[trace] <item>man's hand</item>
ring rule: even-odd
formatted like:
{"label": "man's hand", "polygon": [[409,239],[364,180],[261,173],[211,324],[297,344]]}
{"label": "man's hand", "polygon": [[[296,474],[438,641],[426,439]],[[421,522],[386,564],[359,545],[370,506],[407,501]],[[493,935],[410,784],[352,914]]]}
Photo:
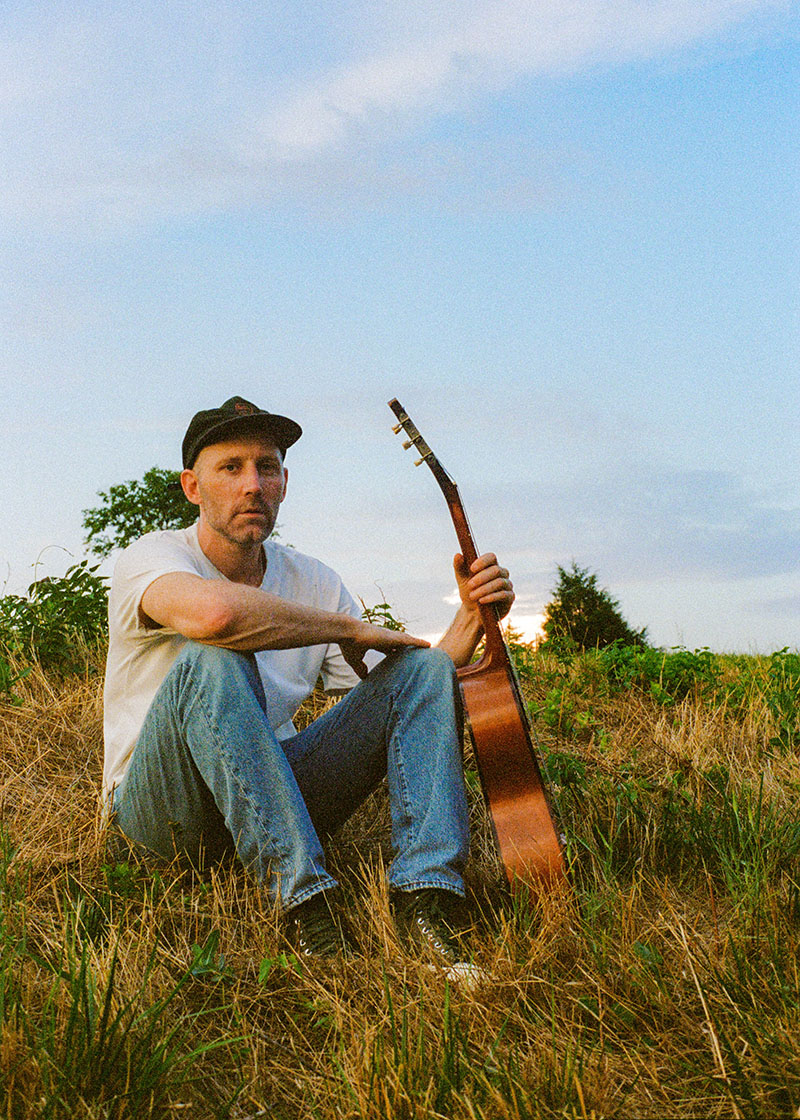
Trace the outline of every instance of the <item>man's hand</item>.
{"label": "man's hand", "polygon": [[368,669],[364,661],[364,654],[371,649],[387,654],[399,649],[411,647],[426,648],[430,646],[429,642],[401,631],[387,629],[364,622],[360,622],[354,635],[338,642],[344,658],[360,678],[364,679],[368,674]]}
{"label": "man's hand", "polygon": [[480,605],[494,604],[499,618],[505,617],[510,610],[515,598],[513,587],[508,570],[500,566],[495,555],[489,552],[477,558],[469,569],[460,553],[454,557],[454,569],[458,585],[458,590],[463,606],[476,613]]}
{"label": "man's hand", "polygon": [[467,566],[462,555],[458,553],[454,559],[454,567],[460,600],[460,605],[451,625],[440,640],[438,646],[449,654],[457,668],[469,663],[483,635],[483,624],[480,613],[481,605],[494,607],[500,619],[508,614],[515,597],[508,571],[499,565],[496,556],[491,552],[477,558],[471,566]]}

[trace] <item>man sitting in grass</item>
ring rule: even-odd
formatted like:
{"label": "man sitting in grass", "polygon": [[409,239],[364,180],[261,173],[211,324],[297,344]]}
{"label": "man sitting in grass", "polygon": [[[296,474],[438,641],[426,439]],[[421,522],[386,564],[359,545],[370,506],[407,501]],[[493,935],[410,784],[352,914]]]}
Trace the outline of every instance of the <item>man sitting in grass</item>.
{"label": "man sitting in grass", "polygon": [[[492,554],[481,556],[468,571],[461,555],[454,559],[461,604],[437,648],[409,634],[369,624],[335,573],[323,564],[269,539],[287,488],[286,451],[302,434],[296,423],[234,396],[220,407],[196,413],[183,440],[182,486],[188,499],[199,507],[199,520],[190,529],[149,532],[119,555],[110,590],[110,639],[105,688],[105,790],[117,825],[127,837],[164,857],[217,858],[232,849],[283,909],[289,938],[299,954],[327,956],[352,950],[351,935],[331,901],[335,880],[327,873],[320,837],[335,832],[388,774],[394,856],[388,875],[394,913],[403,936],[425,945],[448,967],[465,961],[451,919],[453,901],[464,895],[463,870],[468,850],[468,821],[461,760],[462,714],[454,669],[469,662],[483,633],[477,604],[493,604],[504,616],[515,598],[510,580]],[[344,698],[302,732],[296,733],[291,718],[321,676],[327,690],[350,690]],[[364,660],[369,650],[386,656],[369,672]]]}

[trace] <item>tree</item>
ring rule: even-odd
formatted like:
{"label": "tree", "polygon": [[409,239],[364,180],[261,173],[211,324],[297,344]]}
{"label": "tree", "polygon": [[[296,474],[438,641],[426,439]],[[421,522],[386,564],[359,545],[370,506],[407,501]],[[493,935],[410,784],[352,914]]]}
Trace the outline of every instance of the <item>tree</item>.
{"label": "tree", "polygon": [[633,631],[620,613],[618,604],[606,590],[598,587],[596,575],[579,567],[574,560],[570,570],[557,566],[558,578],[551,602],[545,607],[544,635],[543,646],[555,646],[566,640],[581,649],[606,647],[616,641],[626,645],[647,645],[646,630]]}
{"label": "tree", "polygon": [[96,556],[105,557],[118,548],[122,548],[147,532],[159,529],[178,529],[190,526],[198,517],[197,507],[187,500],[181,488],[179,472],[153,466],[144,474],[143,478],[111,486],[107,492],[97,492],[102,502],[100,506],[83,511],[83,526],[86,533],[86,543]]}

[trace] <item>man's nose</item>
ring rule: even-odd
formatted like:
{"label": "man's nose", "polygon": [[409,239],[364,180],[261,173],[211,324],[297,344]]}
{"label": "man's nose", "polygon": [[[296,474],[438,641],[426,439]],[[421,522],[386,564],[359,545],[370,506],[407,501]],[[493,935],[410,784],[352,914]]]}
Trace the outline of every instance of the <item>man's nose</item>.
{"label": "man's nose", "polygon": [[261,477],[256,464],[251,464],[246,466],[242,473],[242,482],[243,488],[246,493],[253,493],[261,490]]}

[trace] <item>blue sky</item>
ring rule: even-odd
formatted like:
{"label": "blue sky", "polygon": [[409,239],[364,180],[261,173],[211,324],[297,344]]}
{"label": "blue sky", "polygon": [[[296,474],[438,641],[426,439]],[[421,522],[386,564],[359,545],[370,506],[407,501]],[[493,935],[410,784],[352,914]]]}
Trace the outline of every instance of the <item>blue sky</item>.
{"label": "blue sky", "polygon": [[289,456],[290,488],[280,527],[285,540],[328,561],[368,603],[387,598],[417,633],[440,631],[451,612],[453,531],[434,480],[401,451],[386,402],[398,396],[459,484],[480,548],[493,548],[511,567],[520,600],[514,615],[524,629],[548,601],[558,564],[587,566],[657,644],[748,651],[800,646],[800,501],[798,497],[798,154],[800,5],[766,0],[487,0],[323,3],[56,3],[7,3],[0,11],[0,236],[4,471],[0,479],[0,575],[12,591],[82,555],[81,511],[112,483],[137,477],[152,465],[178,466],[180,439],[192,413],[238,393],[299,420],[306,434]]}

